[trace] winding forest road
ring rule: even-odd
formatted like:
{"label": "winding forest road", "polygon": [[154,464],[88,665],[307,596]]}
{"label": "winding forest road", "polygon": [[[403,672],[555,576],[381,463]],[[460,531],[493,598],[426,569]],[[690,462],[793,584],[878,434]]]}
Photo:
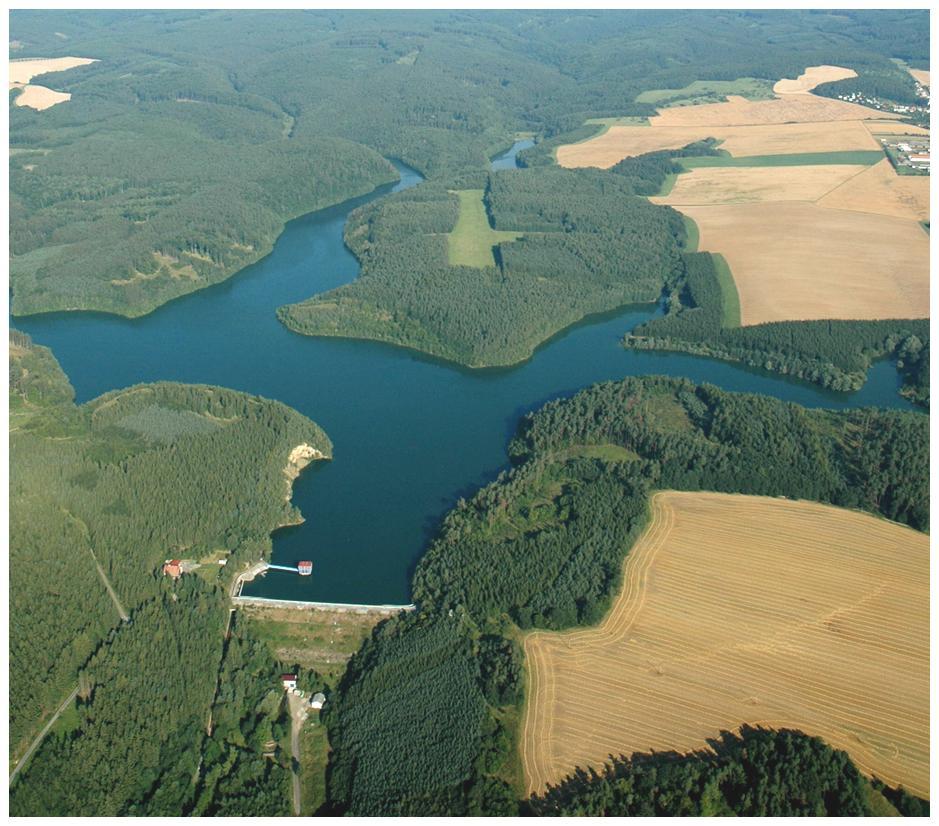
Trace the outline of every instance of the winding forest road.
{"label": "winding forest road", "polygon": [[31,744],[23,756],[14,768],[9,777],[9,784],[11,785],[20,771],[48,733],[59,717],[74,700],[78,694],[79,686],[76,686],[55,712],[50,719]]}

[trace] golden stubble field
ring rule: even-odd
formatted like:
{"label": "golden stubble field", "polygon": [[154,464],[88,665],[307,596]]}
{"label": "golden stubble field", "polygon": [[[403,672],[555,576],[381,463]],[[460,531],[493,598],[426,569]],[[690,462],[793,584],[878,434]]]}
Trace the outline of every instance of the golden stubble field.
{"label": "golden stubble field", "polygon": [[851,69],[830,65],[809,66],[797,79],[782,79],[775,84],[773,90],[776,95],[797,94],[806,94],[820,84],[856,77],[857,73]]}
{"label": "golden stubble field", "polygon": [[897,175],[889,161],[885,159],[874,165],[866,168],[860,174],[851,177],[819,199],[817,203],[824,207],[893,216],[914,221],[930,221],[930,177],[918,175]]}
{"label": "golden stubble field", "polygon": [[759,155],[879,149],[863,121],[871,120],[888,123],[899,116],[851,103],[810,94],[811,89],[820,83],[855,76],[852,70],[834,66],[809,67],[798,79],[781,79],[774,87],[776,99],[751,101],[739,96],[728,96],[726,102],[665,108],[649,119],[649,125],[614,125],[596,138],[556,148],[558,165],[569,168],[588,166],[608,168],[624,158],[659,150],[678,148],[707,137],[721,139],[721,147],[736,157]]}
{"label": "golden stubble field", "polygon": [[709,205],[791,200],[814,202],[844,186],[853,178],[866,172],[869,168],[864,165],[817,165],[768,167],[708,167],[696,168],[680,175],[668,196],[649,198],[652,202],[681,208],[687,205]]}
{"label": "golden stubble field", "polygon": [[75,57],[62,57],[60,58],[18,59],[9,61],[9,89],[19,88],[23,90],[15,99],[15,106],[25,106],[39,110],[46,109],[71,98],[70,93],[59,92],[41,85],[29,84],[32,78],[46,73],[64,71],[71,68],[98,62],[94,59]]}
{"label": "golden stubble field", "polygon": [[929,543],[927,535],[868,515],[813,503],[764,497],[668,491],[653,496],[651,525],[628,555],[623,587],[604,623],[595,628],[570,632],[534,632],[524,640],[530,683],[520,748],[529,792],[539,792],[579,767],[600,766],[609,756],[654,750],[686,752],[706,747],[707,739],[745,724],[802,730],[848,752],[862,771],[927,798],[929,794]]}
{"label": "golden stubble field", "polygon": [[929,316],[929,236],[916,221],[891,216],[827,208],[811,202],[779,202],[680,206],[681,211],[699,226],[699,250],[723,254],[730,269],[739,295],[742,326],[788,320],[925,318]]}

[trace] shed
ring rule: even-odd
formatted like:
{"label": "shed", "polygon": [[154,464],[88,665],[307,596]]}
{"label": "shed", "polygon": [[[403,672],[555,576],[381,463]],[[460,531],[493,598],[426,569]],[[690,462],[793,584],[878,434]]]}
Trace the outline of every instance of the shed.
{"label": "shed", "polygon": [[326,699],[325,694],[318,692],[314,694],[310,700],[310,707],[317,710],[322,709],[325,703]]}

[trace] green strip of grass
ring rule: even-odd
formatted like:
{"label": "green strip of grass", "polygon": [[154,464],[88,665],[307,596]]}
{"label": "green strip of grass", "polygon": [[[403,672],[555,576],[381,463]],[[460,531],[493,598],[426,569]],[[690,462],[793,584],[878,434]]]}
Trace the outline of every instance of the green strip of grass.
{"label": "green strip of grass", "polygon": [[730,81],[714,80],[697,80],[680,89],[661,89],[644,91],[636,97],[636,102],[641,103],[659,104],[665,106],[724,100],[727,95],[738,95],[753,100],[770,99],[774,98],[772,82],[762,79],[745,77]]}
{"label": "green strip of grass", "polygon": [[682,215],[686,237],[684,247],[685,252],[697,252],[699,241],[699,231],[697,226],[693,219],[686,215]]}
{"label": "green strip of grass", "polygon": [[[646,127],[650,125],[649,121],[647,117],[632,116],[625,116],[621,117],[599,118],[592,118],[585,121],[585,125],[598,125],[603,127],[602,131],[584,140],[589,140],[606,132],[612,126],[626,126],[637,127],[642,126]],[[579,143],[584,141],[577,141]]]}
{"label": "green strip of grass", "polygon": [[658,193],[656,193],[657,197],[663,197],[669,195],[673,188],[678,177],[678,173],[669,173],[666,177]]}
{"label": "green strip of grass", "polygon": [[729,267],[723,256],[717,253],[712,253],[716,273],[722,296],[722,327],[727,328],[735,328],[741,326],[741,313],[738,292]]}
{"label": "green strip of grass", "polygon": [[710,167],[766,167],[820,165],[872,165],[884,159],[884,153],[880,150],[818,153],[806,153],[736,157],[726,154],[710,156],[679,158],[678,162],[687,169]]}
{"label": "green strip of grass", "polygon": [[483,201],[483,190],[462,190],[457,192],[460,203],[460,210],[457,222],[452,232],[448,234],[448,258],[450,266],[467,266],[479,268],[494,267],[496,263],[492,249],[500,243],[517,240],[523,233],[492,230]]}

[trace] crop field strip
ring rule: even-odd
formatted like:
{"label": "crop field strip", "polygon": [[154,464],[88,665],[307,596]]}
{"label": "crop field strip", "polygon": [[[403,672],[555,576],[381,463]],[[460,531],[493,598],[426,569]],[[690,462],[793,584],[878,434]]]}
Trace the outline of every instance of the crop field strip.
{"label": "crop field strip", "polygon": [[579,766],[598,765],[611,753],[704,747],[706,739],[744,724],[800,728],[848,751],[863,771],[928,796],[928,537],[874,517],[812,503],[743,496],[665,492],[654,496],[652,522],[627,559],[622,593],[600,627],[564,633],[534,632],[525,639],[531,685],[521,747],[529,791],[540,790]]}
{"label": "crop field strip", "polygon": [[557,147],[556,156],[559,164],[566,167],[593,166],[608,168],[623,158],[665,149],[675,149],[711,136],[722,141],[722,147],[734,157],[816,153],[872,152],[881,148],[863,121],[872,120],[888,123],[897,120],[899,116],[840,100],[815,96],[810,92],[817,84],[856,76],[851,69],[826,65],[810,67],[797,79],[781,79],[774,86],[775,97],[768,100],[750,100],[730,93],[723,102],[663,108],[649,120],[648,128],[615,125],[591,139],[572,145]]}
{"label": "crop field strip", "polygon": [[[878,149],[881,160],[873,165],[796,165],[750,166],[759,158],[741,158],[742,163],[722,166],[723,156],[695,167],[696,159],[687,159],[690,171],[679,176],[668,193],[651,199],[679,209],[699,227],[698,249],[723,254],[733,276],[739,298],[741,323],[748,325],[787,320],[915,318],[929,317],[928,236],[922,230],[922,222],[929,220],[929,178],[899,177]],[[869,153],[837,153],[863,161]],[[818,160],[832,157],[825,154],[792,158]]]}

